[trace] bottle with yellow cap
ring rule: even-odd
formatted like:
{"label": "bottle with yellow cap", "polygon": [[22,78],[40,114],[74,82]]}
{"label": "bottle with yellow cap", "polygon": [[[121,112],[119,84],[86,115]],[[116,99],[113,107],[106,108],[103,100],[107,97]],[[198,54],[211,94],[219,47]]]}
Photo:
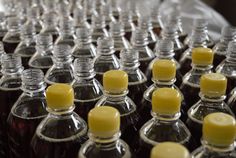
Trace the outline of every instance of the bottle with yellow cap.
{"label": "bottle with yellow cap", "polygon": [[200,145],[200,139],[202,135],[202,128],[203,118],[207,115],[211,113],[217,112],[221,112],[229,114],[233,116],[234,116],[233,112],[231,110],[228,105],[224,102],[227,83],[227,80],[225,76],[221,74],[217,73],[210,73],[208,74],[202,75],[202,76],[200,80],[200,92],[199,94],[201,99],[188,110],[188,118],[186,122],[186,123],[197,143]]}
{"label": "bottle with yellow cap", "polygon": [[[8,141],[10,152],[11,157],[30,158],[29,152],[30,146],[30,142],[32,138],[39,123],[47,116],[46,105],[45,91],[46,85],[44,81],[44,76],[43,72],[39,69],[28,69],[23,71],[21,79],[22,79],[22,86],[21,88],[23,91],[22,95],[18,99],[12,108],[7,120],[8,128]],[[20,148],[18,145],[16,144],[20,144]]]}
{"label": "bottle with yellow cap", "polygon": [[115,108],[120,112],[121,118],[121,138],[127,142],[130,146],[133,144],[134,139],[138,132],[137,125],[138,125],[139,117],[135,103],[127,96],[128,92],[128,74],[125,72],[121,70],[111,70],[104,73],[103,78],[104,96],[99,100],[95,106],[98,107],[106,105],[106,106],[110,106]]}
{"label": "bottle with yellow cap", "polygon": [[189,72],[184,75],[182,85],[181,83],[180,89],[184,96],[186,105],[184,110],[186,113],[188,109],[201,98],[199,97],[200,87],[200,79],[203,74],[211,73],[212,71],[214,54],[211,49],[207,48],[194,48],[192,52],[192,68]]}
{"label": "bottle with yellow cap", "polygon": [[131,153],[128,145],[124,141],[120,139],[120,115],[119,111],[115,108],[108,106],[103,106],[99,107],[96,107],[89,112],[88,117],[88,122],[89,130],[88,134],[89,140],[85,142],[79,151],[78,158],[131,158]]}
{"label": "bottle with yellow cap", "polygon": [[98,100],[102,97],[103,93],[103,88],[101,84],[94,78],[96,74],[95,75],[94,68],[94,60],[90,58],[76,58],[74,62],[75,73],[74,74],[74,81],[72,82],[72,86],[74,90],[75,96],[75,101],[74,99],[75,107],[75,112],[80,116],[86,121],[87,121],[87,117],[90,110],[94,107]]}
{"label": "bottle with yellow cap", "polygon": [[87,125],[85,121],[77,114],[73,112],[74,108],[74,93],[73,89],[70,85],[64,84],[55,84],[48,87],[46,91],[47,110],[49,113],[43,121],[39,124],[33,137],[31,143],[31,156],[35,158],[43,158],[47,157],[54,158],[76,158],[79,150],[81,146],[87,139]]}
{"label": "bottle with yellow cap", "polygon": [[203,48],[201,47],[207,48],[206,39],[206,35],[205,37],[204,33],[199,32],[195,32],[193,33],[195,34],[191,35],[191,39],[188,45],[188,49],[183,53],[179,61],[180,65],[180,70],[182,74],[183,75],[184,75],[189,71],[191,70],[192,54],[193,51],[197,51],[199,50],[194,48],[200,48],[198,47]]}
{"label": "bottle with yellow cap", "polygon": [[217,113],[213,113],[206,116],[203,121],[203,125],[202,132],[203,134],[201,144],[202,142],[202,146],[198,148],[191,154],[192,158],[236,158],[235,144],[236,132],[236,123],[235,118],[230,115],[224,113],[218,112]]}
{"label": "bottle with yellow cap", "polygon": [[154,117],[143,125],[139,132],[139,144],[136,151],[136,155],[143,158],[146,157],[150,157],[150,152],[152,147],[162,142],[169,141],[179,143],[191,149],[193,148],[190,143],[191,141],[191,134],[190,132],[183,122],[179,119],[181,115],[180,111],[182,98],[181,94],[176,90],[172,88],[160,88],[155,90],[152,96],[152,116]]}
{"label": "bottle with yellow cap", "polygon": [[97,42],[98,43],[97,50],[97,55],[98,53],[96,60],[95,58],[94,67],[96,74],[96,79],[101,83],[102,83],[102,79],[103,75],[106,71],[117,69],[121,68],[120,67],[120,64],[118,59],[114,53],[115,53],[114,46],[114,42],[112,38],[110,37],[101,37],[103,38],[99,38]]}
{"label": "bottle with yellow cap", "polygon": [[151,154],[150,158],[191,158],[188,149],[186,149],[186,147],[178,143],[172,142],[162,142],[164,143],[159,143],[159,144],[152,148],[151,153]]}
{"label": "bottle with yellow cap", "polygon": [[[154,83],[144,92],[143,97],[141,104],[141,106],[140,115],[142,116],[141,121],[142,123],[140,124],[143,124],[152,118],[151,113],[151,109],[152,105],[151,103],[152,99],[152,95],[155,90],[160,88],[167,87],[172,88],[178,90],[181,95],[182,96],[183,96],[178,87],[174,84],[176,80],[175,75],[176,77],[176,65],[174,61],[163,59],[159,59],[161,60],[156,60],[153,65],[152,73],[153,78],[152,79]],[[184,101],[183,99],[183,103],[184,105]]]}

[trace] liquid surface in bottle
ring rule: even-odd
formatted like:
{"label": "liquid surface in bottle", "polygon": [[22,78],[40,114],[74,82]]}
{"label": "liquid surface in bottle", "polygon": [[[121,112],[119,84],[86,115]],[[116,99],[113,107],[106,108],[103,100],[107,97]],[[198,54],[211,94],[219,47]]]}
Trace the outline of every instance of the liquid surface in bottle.
{"label": "liquid surface in bottle", "polygon": [[19,43],[19,41],[13,41],[3,40],[4,49],[6,53],[14,53],[14,52],[16,48]]}
{"label": "liquid surface in bottle", "polygon": [[38,58],[32,62],[29,66],[33,68],[36,68],[41,69],[44,73],[45,75],[47,71],[53,64],[52,58],[49,56],[48,57]]}

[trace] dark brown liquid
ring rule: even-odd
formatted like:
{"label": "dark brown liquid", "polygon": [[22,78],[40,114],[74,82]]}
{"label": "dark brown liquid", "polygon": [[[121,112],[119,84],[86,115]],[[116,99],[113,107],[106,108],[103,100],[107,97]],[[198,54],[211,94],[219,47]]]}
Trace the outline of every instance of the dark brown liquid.
{"label": "dark brown liquid", "polygon": [[142,97],[140,112],[139,110],[139,114],[141,117],[139,121],[139,124],[141,128],[146,122],[152,118],[151,114],[152,106],[151,102],[150,102],[147,100],[143,98]]}
{"label": "dark brown liquid", "polygon": [[214,56],[213,65],[214,65],[214,69],[227,57],[225,55],[217,54],[215,52]]}
{"label": "dark brown liquid", "polygon": [[180,66],[181,64],[180,69],[180,71],[183,76],[189,71],[193,68],[191,66],[192,60],[189,58],[185,58],[185,59],[180,61]]}
{"label": "dark brown liquid", "polygon": [[157,42],[152,42],[148,44],[148,47],[153,51],[155,49],[156,43]]}
{"label": "dark brown liquid", "polygon": [[120,50],[116,50],[114,54],[115,54],[117,58],[120,58],[120,53],[121,51]]}
{"label": "dark brown liquid", "polygon": [[154,26],[153,31],[157,36],[160,36],[161,30],[162,30],[161,27],[155,27]]}
{"label": "dark brown liquid", "polygon": [[16,43],[3,41],[4,48],[5,52],[11,54],[9,53],[14,53],[14,52],[16,48],[19,43],[20,42],[14,42]]}
{"label": "dark brown liquid", "polygon": [[182,49],[175,49],[174,52],[175,53],[174,58],[178,61],[179,61],[181,57],[185,50],[185,48],[180,48]]}
{"label": "dark brown liquid", "polygon": [[140,67],[139,67],[142,72],[146,72],[147,68],[148,69],[150,62],[154,59],[150,59],[146,60],[140,60]]}
{"label": "dark brown liquid", "polygon": [[26,47],[28,48],[22,49],[17,51],[16,53],[20,55],[22,60],[22,64],[24,68],[24,69],[28,69],[29,67],[28,63],[31,57],[36,51],[35,47]]}
{"label": "dark brown liquid", "polygon": [[194,139],[196,143],[196,146],[200,146],[201,145],[202,129],[202,124],[199,123],[192,120],[188,118],[186,122],[186,124],[192,135],[192,136]]}
{"label": "dark brown liquid", "polygon": [[58,34],[52,34],[53,42],[54,43],[57,39],[59,36]]}
{"label": "dark brown liquid", "polygon": [[96,74],[95,78],[99,81],[99,83],[103,84],[103,74]]}
{"label": "dark brown liquid", "polygon": [[130,41],[131,40],[132,32],[133,31],[128,31],[130,32],[125,32],[125,35],[124,35],[127,40]]}
{"label": "dark brown liquid", "polygon": [[[68,84],[72,82],[73,81],[73,77],[71,73],[68,71],[55,71],[53,74],[55,75],[50,75],[50,77],[46,79],[50,80],[48,81],[45,81],[49,84],[60,83],[68,83]],[[51,82],[49,83],[47,82]]]}
{"label": "dark brown liquid", "polygon": [[227,75],[227,84],[226,95],[228,96],[232,90],[236,87],[236,78],[234,77],[228,77]]}
{"label": "dark brown liquid", "polygon": [[179,40],[183,43],[185,39],[188,35],[186,34],[182,34],[179,36]]}
{"label": "dark brown liquid", "polygon": [[[17,106],[14,110],[15,114],[10,113],[8,119],[8,141],[10,149],[10,156],[13,158],[30,158],[30,153],[29,155],[30,147],[30,143],[33,136],[38,125],[47,113],[46,108],[46,102],[41,99],[39,99],[35,98],[35,99],[31,101],[26,103],[22,102],[22,104]],[[27,118],[26,113],[32,117],[28,119]]]}

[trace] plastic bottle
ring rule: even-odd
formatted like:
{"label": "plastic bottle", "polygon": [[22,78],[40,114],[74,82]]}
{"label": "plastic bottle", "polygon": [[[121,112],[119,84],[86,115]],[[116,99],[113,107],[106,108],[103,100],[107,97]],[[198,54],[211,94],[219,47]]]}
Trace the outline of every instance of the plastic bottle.
{"label": "plastic bottle", "polygon": [[45,80],[47,84],[51,85],[57,83],[64,83],[71,84],[74,78],[73,72],[74,74],[74,68],[72,63],[73,59],[71,53],[71,48],[69,45],[63,44],[59,44],[54,46],[53,57],[53,63],[52,67],[48,70],[45,76]]}
{"label": "plastic bottle", "polygon": [[12,108],[7,120],[8,126],[8,142],[10,150],[10,157],[30,158],[29,150],[30,148],[30,143],[33,136],[38,125],[47,114],[46,108],[45,89],[46,85],[44,82],[44,77],[43,72],[39,69],[28,69],[23,71],[22,76],[22,86],[21,88],[23,92],[16,102]]}
{"label": "plastic bottle", "polygon": [[149,64],[153,59],[155,56],[151,49],[148,46],[148,33],[139,28],[137,28],[133,33],[132,31],[131,44],[133,48],[133,49],[139,52],[139,59],[141,66],[140,64],[140,68],[142,72],[146,72],[147,69]]}
{"label": "plastic bottle", "polygon": [[80,7],[76,7],[73,12],[74,24],[75,29],[82,27],[87,27],[85,28],[90,29],[91,27],[91,25],[87,22],[87,18],[86,11],[85,9]]}
{"label": "plastic bottle", "polygon": [[110,28],[109,32],[111,37],[113,38],[114,42],[114,47],[116,56],[119,57],[119,55],[121,51],[121,50],[130,48],[131,47],[130,44],[124,36],[125,34],[124,29],[124,25],[120,22],[113,22],[111,23],[110,24]]}
{"label": "plastic bottle", "polygon": [[137,106],[137,111],[139,111],[140,107],[140,103],[142,100],[143,94],[147,87],[146,83],[147,79],[143,72],[139,69],[140,64],[139,61],[139,56],[138,52],[133,49],[125,49],[121,51],[120,56],[121,70],[125,71],[128,75],[128,82],[129,80],[128,87],[129,91],[128,96],[134,101]]}
{"label": "plastic bottle", "polygon": [[74,90],[75,96],[75,101],[74,99],[75,107],[75,112],[81,116],[86,122],[87,120],[88,114],[90,110],[94,107],[98,100],[102,98],[103,92],[103,88],[99,82],[94,78],[96,74],[95,75],[94,66],[94,62],[92,59],[88,58],[84,57],[86,58],[79,58],[75,59],[74,64],[75,71],[74,76],[74,81],[72,82],[72,86]]}
{"label": "plastic bottle", "polygon": [[226,77],[221,74],[217,73],[211,73],[203,75],[202,76],[200,82],[200,95],[201,99],[188,110],[188,119],[186,123],[190,130],[198,145],[200,145],[200,140],[202,136],[202,126],[204,117],[211,113],[217,112],[221,112],[230,114],[230,115],[234,116],[233,112],[230,109],[226,103],[224,102],[227,83],[227,81]]}
{"label": "plastic bottle", "polygon": [[42,21],[40,15],[41,15],[40,12],[40,8],[37,8],[36,6],[34,7],[30,7],[27,12],[27,20],[25,24],[28,25],[29,25],[29,24],[34,26],[36,30],[37,35],[40,31],[41,31],[43,26],[42,25],[43,22]]}
{"label": "plastic bottle", "polygon": [[37,68],[43,70],[44,74],[46,73],[49,68],[53,65],[52,57],[53,51],[53,40],[51,35],[49,34],[45,34],[41,33],[36,36],[36,53],[30,58],[29,62],[29,66],[33,68]]}
{"label": "plastic bottle", "polygon": [[118,1],[114,0],[108,0],[107,3],[110,3],[111,7],[112,13],[115,19],[118,20],[119,18],[119,14],[121,11],[121,9],[119,5],[120,5]]}
{"label": "plastic bottle", "polygon": [[227,114],[223,113],[214,113],[206,116],[203,121],[203,130],[202,128],[203,133],[202,142],[201,140],[202,146],[198,148],[191,154],[192,158],[227,158],[234,158],[236,157],[235,148],[235,137],[236,139],[235,129],[236,123],[235,118]]}
{"label": "plastic bottle", "polygon": [[153,27],[153,31],[159,38],[162,29],[163,27],[163,23],[161,19],[162,18],[159,11],[156,7],[153,7],[151,10],[151,20]]}
{"label": "plastic bottle", "polygon": [[49,113],[45,119],[41,122],[37,128],[34,136],[31,142],[31,156],[35,158],[43,158],[47,157],[54,158],[76,158],[79,150],[82,144],[86,141],[87,137],[87,127],[86,123],[80,116],[73,112],[74,108],[74,93],[73,89],[70,85],[62,84],[56,84],[47,88],[46,93],[47,109]]}
{"label": "plastic bottle", "polygon": [[192,51],[192,68],[188,73],[187,72],[183,78],[183,81],[180,87],[180,89],[184,96],[186,105],[184,111],[187,112],[190,107],[194,104],[200,99],[199,95],[200,89],[200,79],[202,75],[207,74],[212,72],[214,54],[212,50],[208,48],[194,48]]}
{"label": "plastic bottle", "polygon": [[6,21],[5,13],[4,12],[0,12],[0,40],[1,42],[3,38],[7,32],[7,28]]}
{"label": "plastic bottle", "polygon": [[190,142],[191,134],[190,132],[183,122],[179,119],[181,115],[180,112],[182,97],[180,93],[176,90],[172,88],[160,88],[155,90],[152,96],[152,119],[145,123],[142,127],[139,132],[139,145],[135,154],[140,157],[150,157],[150,152],[152,147],[162,142],[170,141],[179,143],[186,146],[190,148]]}
{"label": "plastic bottle", "polygon": [[121,118],[121,138],[131,146],[133,145],[133,143],[134,139],[138,132],[137,126],[138,120],[139,122],[139,117],[135,103],[127,96],[128,90],[128,74],[125,72],[121,70],[111,70],[104,73],[103,78],[104,96],[97,102],[95,106],[98,107],[106,105],[106,106],[110,106],[115,108],[120,112]]}
{"label": "plastic bottle", "polygon": [[98,39],[97,56],[94,63],[94,67],[96,74],[95,78],[101,83],[102,83],[102,79],[103,75],[106,71],[117,69],[121,68],[120,67],[120,63],[118,59],[115,55],[114,46],[114,42],[112,38],[110,37],[103,37],[105,38],[100,38]]}
{"label": "plastic bottle", "polygon": [[7,27],[8,31],[3,38],[4,49],[6,53],[14,53],[14,51],[17,46],[20,42],[21,41],[20,37],[20,33],[21,23],[19,18],[15,17],[9,17],[7,20]]}
{"label": "plastic bottle", "polygon": [[214,54],[215,52],[214,62],[214,66],[215,68],[225,59],[227,54],[227,50],[229,42],[236,40],[236,28],[235,28],[231,26],[226,26],[222,28],[221,33],[221,37],[219,42],[217,43],[216,44],[213,48]]}
{"label": "plastic bottle", "polygon": [[190,158],[190,154],[188,150],[182,145],[178,143],[170,142],[165,142],[161,143],[152,148],[151,153],[151,154],[150,158]]}
{"label": "plastic bottle", "polygon": [[115,16],[114,18],[112,11],[112,8],[110,4],[111,3],[106,3],[103,5],[101,5],[100,10],[100,15],[105,17],[105,21],[106,29],[108,30],[110,29],[109,24],[112,22],[116,22]]}
{"label": "plastic bottle", "polygon": [[93,158],[97,157],[116,158],[131,158],[131,153],[129,147],[124,141],[120,139],[120,115],[118,110],[112,107],[107,106],[103,106],[101,107],[97,107],[93,109],[89,112],[88,118],[89,134],[88,132],[89,139],[81,148],[78,155],[78,158]]}
{"label": "plastic bottle", "polygon": [[8,115],[10,112],[11,108],[22,92],[20,88],[21,86],[21,77],[23,69],[20,56],[15,54],[4,54],[1,59],[2,63],[2,73],[3,75],[0,80],[0,98],[1,102],[0,107],[0,157],[7,158],[9,150],[7,142],[7,119]]}
{"label": "plastic bottle", "polygon": [[20,35],[21,41],[17,46],[14,52],[15,53],[20,55],[22,59],[22,63],[24,67],[25,68],[29,68],[28,63],[30,59],[34,54],[36,51],[36,30],[34,26],[35,25],[27,24],[26,24],[21,27],[21,31]]}

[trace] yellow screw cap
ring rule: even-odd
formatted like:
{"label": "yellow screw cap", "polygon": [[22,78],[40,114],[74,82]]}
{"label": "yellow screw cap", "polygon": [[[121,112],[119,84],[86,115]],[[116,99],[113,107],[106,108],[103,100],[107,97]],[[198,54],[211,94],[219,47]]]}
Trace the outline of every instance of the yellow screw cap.
{"label": "yellow screw cap", "polygon": [[207,96],[214,97],[218,97],[224,95],[225,95],[227,86],[227,78],[223,75],[219,73],[208,73],[210,74],[205,74],[201,76],[200,83],[200,90],[202,94]]}
{"label": "yellow screw cap", "polygon": [[203,140],[207,141],[210,145],[211,144],[219,146],[228,146],[233,143],[236,137],[236,122],[234,118],[228,114],[217,112],[219,113],[213,113],[206,116],[203,121]]}
{"label": "yellow screw cap", "polygon": [[158,60],[154,63],[152,71],[153,77],[154,80],[158,80],[165,81],[173,80],[175,78],[176,72],[176,65],[173,61],[169,60]]}
{"label": "yellow screw cap", "polygon": [[103,76],[103,86],[106,91],[113,93],[120,93],[125,91],[126,89],[127,91],[128,85],[128,74],[125,72],[121,70],[112,70],[105,72]]}
{"label": "yellow screw cap", "polygon": [[120,128],[120,114],[117,109],[107,106],[99,106],[101,107],[96,107],[89,112],[88,117],[88,124],[90,132],[97,136],[102,137],[112,137],[115,133],[119,132]]}
{"label": "yellow screw cap", "polygon": [[55,84],[50,86],[49,86],[46,91],[46,96],[47,106],[52,109],[59,110],[68,109],[74,105],[74,92],[73,88],[69,85],[65,84]]}
{"label": "yellow screw cap", "polygon": [[214,54],[212,50],[212,49],[200,47],[198,48],[193,48],[192,51],[192,62],[194,65],[198,65],[203,66],[212,65],[214,56]]}
{"label": "yellow screw cap", "polygon": [[181,102],[182,98],[180,94],[177,90],[170,88],[160,88],[156,90],[155,90],[152,96],[152,111],[159,114],[168,115],[173,115],[179,112],[180,110]]}
{"label": "yellow screw cap", "polygon": [[171,142],[164,142],[162,143],[161,143],[152,148],[151,153],[151,158],[190,158],[190,154],[188,150],[182,145],[177,143]]}

